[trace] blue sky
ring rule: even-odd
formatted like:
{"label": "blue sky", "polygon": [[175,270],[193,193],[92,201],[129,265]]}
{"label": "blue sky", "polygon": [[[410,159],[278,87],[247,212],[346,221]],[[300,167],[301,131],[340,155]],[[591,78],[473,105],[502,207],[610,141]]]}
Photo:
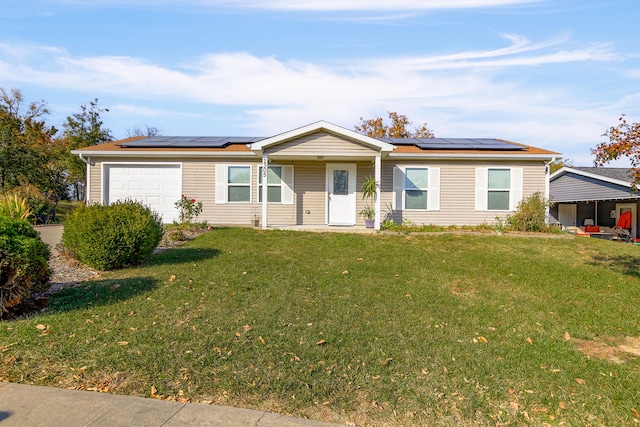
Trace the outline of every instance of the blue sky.
{"label": "blue sky", "polygon": [[124,138],[134,127],[155,126],[165,135],[269,136],[323,119],[352,130],[361,117],[375,117],[393,111],[406,114],[416,125],[426,121],[438,137],[497,137],[562,152],[577,165],[591,165],[590,149],[603,140],[602,135],[624,112],[631,121],[640,121],[640,2],[632,0],[284,0],[3,0],[0,10],[0,87],[20,89],[28,101],[46,100],[52,113],[48,121],[60,128],[67,116],[79,111],[79,107],[98,97],[100,106],[110,109],[102,117],[116,138]]}

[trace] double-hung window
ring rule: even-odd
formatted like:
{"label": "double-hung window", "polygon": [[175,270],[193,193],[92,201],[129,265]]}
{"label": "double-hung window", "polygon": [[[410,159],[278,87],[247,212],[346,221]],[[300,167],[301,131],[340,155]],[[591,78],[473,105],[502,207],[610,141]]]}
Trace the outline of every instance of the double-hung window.
{"label": "double-hung window", "polygon": [[398,165],[394,166],[393,179],[393,186],[395,194],[393,208],[397,210],[440,210],[440,167],[424,167],[412,165]]}
{"label": "double-hung window", "polygon": [[522,198],[523,190],[523,167],[480,167],[476,169],[476,180],[475,209],[478,211],[514,211]]}
{"label": "double-hung window", "polygon": [[404,205],[405,209],[427,209],[428,203],[428,169],[426,168],[407,167],[405,170],[403,192],[404,190]]}
{"label": "double-hung window", "polygon": [[216,164],[216,189],[215,200],[216,204],[237,203],[251,203],[252,185],[252,165],[223,164]]}
{"label": "double-hung window", "polygon": [[227,202],[231,203],[238,202],[251,202],[251,166],[239,166],[231,165],[228,166],[227,181]]}
{"label": "double-hung window", "polygon": [[487,210],[510,210],[511,169],[495,169],[489,168],[488,173]]}
{"label": "double-hung window", "polygon": [[[283,171],[281,166],[270,166],[267,170],[267,201],[270,203],[282,203],[282,199],[283,177],[282,173]],[[258,198],[259,202],[262,202],[263,186],[263,167],[259,166],[258,185]]]}

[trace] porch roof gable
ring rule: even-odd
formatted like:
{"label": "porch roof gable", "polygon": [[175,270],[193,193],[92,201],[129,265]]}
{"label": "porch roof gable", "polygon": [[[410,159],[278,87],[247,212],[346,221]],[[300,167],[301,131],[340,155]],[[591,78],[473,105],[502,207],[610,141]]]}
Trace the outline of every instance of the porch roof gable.
{"label": "porch roof gable", "polygon": [[261,152],[265,149],[298,138],[317,132],[324,131],[351,140],[380,151],[382,153],[388,153],[397,148],[392,144],[369,137],[325,121],[319,121],[314,123],[264,139],[248,145],[251,151],[257,152]]}

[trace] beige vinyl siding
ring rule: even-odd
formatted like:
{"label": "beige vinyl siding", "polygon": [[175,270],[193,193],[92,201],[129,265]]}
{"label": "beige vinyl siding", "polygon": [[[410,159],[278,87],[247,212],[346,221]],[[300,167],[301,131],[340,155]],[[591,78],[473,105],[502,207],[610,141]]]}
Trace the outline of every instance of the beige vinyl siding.
{"label": "beige vinyl siding", "polygon": [[296,213],[296,220],[294,224],[301,225],[322,225],[326,223],[325,207],[326,199],[325,189],[326,185],[325,172],[326,168],[324,163],[314,162],[294,162],[294,205],[297,206]]}
{"label": "beige vinyl siding", "polygon": [[323,156],[327,157],[346,156],[372,156],[376,154],[376,150],[354,141],[345,139],[326,132],[318,132],[306,136],[282,143],[278,145],[265,150],[269,155],[290,156]]}
{"label": "beige vinyl siding", "polygon": [[389,212],[392,219],[398,223],[405,221],[411,221],[419,225],[424,224],[430,224],[446,226],[453,225],[475,225],[484,223],[493,224],[497,216],[505,217],[508,213],[488,211],[475,211],[475,176],[477,167],[523,167],[523,199],[536,192],[545,192],[545,179],[544,164],[540,162],[501,163],[497,162],[490,163],[486,162],[430,162],[398,161],[397,164],[440,168],[440,209],[436,211],[404,211],[396,210],[391,213],[387,207],[393,205],[393,162],[384,162],[382,174],[383,187],[382,204],[382,220]]}

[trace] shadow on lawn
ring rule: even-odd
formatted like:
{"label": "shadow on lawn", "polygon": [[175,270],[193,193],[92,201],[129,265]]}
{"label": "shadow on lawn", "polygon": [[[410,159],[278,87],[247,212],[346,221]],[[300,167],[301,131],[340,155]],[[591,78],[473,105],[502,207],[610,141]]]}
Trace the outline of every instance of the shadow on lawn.
{"label": "shadow on lawn", "polygon": [[169,264],[174,265],[186,263],[191,263],[213,258],[219,255],[220,253],[219,249],[203,248],[190,248],[176,247],[169,249],[155,256],[146,264],[152,266],[163,265],[167,265]]}
{"label": "shadow on lawn", "polygon": [[68,288],[50,296],[48,303],[49,309],[56,312],[78,310],[114,303],[127,300],[148,292],[156,288],[159,280],[148,277],[136,277],[134,278],[124,278],[87,281],[76,287],[72,288]]}
{"label": "shadow on lawn", "polygon": [[620,271],[624,274],[639,278],[640,278],[640,256],[628,255],[615,255],[611,256],[605,255],[597,255],[593,257],[594,262],[609,269]]}

